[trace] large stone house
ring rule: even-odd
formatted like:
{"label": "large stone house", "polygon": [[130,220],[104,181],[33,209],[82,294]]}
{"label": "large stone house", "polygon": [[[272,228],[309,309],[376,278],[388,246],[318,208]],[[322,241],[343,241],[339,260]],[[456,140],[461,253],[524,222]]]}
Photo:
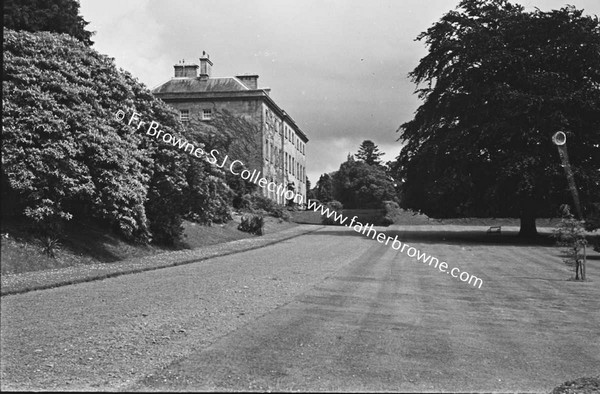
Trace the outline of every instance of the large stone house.
{"label": "large stone house", "polygon": [[[153,94],[179,111],[182,122],[186,122],[193,117],[209,124],[218,111],[226,110],[232,115],[242,117],[255,126],[257,133],[256,153],[244,164],[251,170],[261,171],[263,177],[293,191],[302,197],[302,202],[306,203],[306,146],[308,139],[289,114],[279,107],[269,95],[270,89],[258,87],[258,75],[241,75],[230,77],[213,77],[211,73],[212,63],[207,54],[203,53],[199,64],[178,64],[174,66],[174,77],[154,89]],[[281,195],[261,188],[264,195],[281,204],[287,203]]]}

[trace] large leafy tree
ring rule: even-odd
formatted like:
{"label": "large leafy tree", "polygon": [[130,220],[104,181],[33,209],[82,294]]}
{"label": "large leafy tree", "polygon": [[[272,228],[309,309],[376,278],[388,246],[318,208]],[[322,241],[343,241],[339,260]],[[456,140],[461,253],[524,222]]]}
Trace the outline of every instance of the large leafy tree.
{"label": "large leafy tree", "polygon": [[379,148],[370,140],[364,140],[361,144],[357,153],[355,156],[356,159],[365,163],[369,165],[381,165],[381,161],[380,157],[384,155],[384,153],[379,151]]}
{"label": "large leafy tree", "polygon": [[391,179],[393,179],[397,195],[399,196],[399,199],[401,199],[402,191],[401,187],[404,181],[402,177],[403,177],[403,170],[400,159],[400,155],[393,160],[387,162],[385,166],[387,173]]}
{"label": "large leafy tree", "polygon": [[94,34],[84,29],[90,23],[86,21],[79,15],[79,2],[76,0],[4,0],[4,27],[13,30],[23,30],[31,32],[46,31],[69,34],[87,45],[92,45],[91,37]]}
{"label": "large leafy tree", "polygon": [[[174,135],[185,135],[185,130],[173,110],[152,95],[149,90],[129,74],[118,70],[111,59],[100,54],[68,35],[45,32],[31,33],[4,29],[2,167],[1,171],[3,211],[29,218],[42,231],[52,231],[70,219],[93,220],[108,225],[129,240],[171,243],[182,233],[182,219],[186,216],[199,221],[227,220],[228,212],[222,208],[228,201],[227,188],[222,175],[203,160],[192,156],[171,145],[158,142],[124,122],[114,118],[119,109],[131,115],[134,109],[147,124],[153,121],[160,123],[162,131]],[[197,201],[211,201],[202,207],[191,203]]]}
{"label": "large leafy tree", "polygon": [[334,200],[334,189],[332,177],[326,173],[321,175],[314,189],[315,198],[322,202],[328,202]]}
{"label": "large leafy tree", "polygon": [[393,182],[382,167],[375,165],[370,165],[364,162],[355,160],[350,156],[347,161],[341,164],[340,168],[333,176],[333,181],[335,193],[335,199],[341,202],[346,209],[355,209],[359,208],[368,209],[375,209],[383,207],[383,201],[393,201],[397,202],[397,197]]}
{"label": "large leafy tree", "polygon": [[536,233],[535,217],[555,214],[559,204],[569,200],[570,196],[557,151],[550,138],[559,129],[567,134],[570,160],[583,204],[588,207],[600,194],[600,25],[597,17],[585,16],[581,11],[569,6],[558,10],[525,12],[523,7],[501,0],[462,0],[457,10],[449,12],[417,39],[424,40],[430,51],[409,75],[420,88],[418,92],[423,101],[414,118],[400,127],[400,137],[406,144],[399,155],[404,207],[421,210],[435,217],[470,216],[520,217],[521,235],[530,236]]}

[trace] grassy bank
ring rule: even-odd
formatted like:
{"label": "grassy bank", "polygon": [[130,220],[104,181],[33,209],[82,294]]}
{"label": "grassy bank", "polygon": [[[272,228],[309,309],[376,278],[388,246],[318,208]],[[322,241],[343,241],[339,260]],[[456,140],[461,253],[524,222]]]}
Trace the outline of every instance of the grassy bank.
{"label": "grassy bank", "polygon": [[[179,250],[191,250],[225,242],[254,237],[253,235],[237,230],[240,219],[240,215],[234,215],[234,219],[226,224],[217,224],[210,226],[205,226],[190,222],[184,222],[184,235],[182,240],[172,247],[134,244],[126,242],[116,236],[97,226],[87,223],[76,223],[65,229],[65,233],[60,239],[55,258],[49,257],[44,251],[44,241],[31,234],[24,224],[14,221],[7,221],[2,224],[1,235],[1,258],[0,267],[2,275],[24,273],[52,269],[58,269],[84,265],[94,265],[112,263],[134,258],[139,258]],[[267,216],[265,220],[265,233],[276,232],[296,225]]]}

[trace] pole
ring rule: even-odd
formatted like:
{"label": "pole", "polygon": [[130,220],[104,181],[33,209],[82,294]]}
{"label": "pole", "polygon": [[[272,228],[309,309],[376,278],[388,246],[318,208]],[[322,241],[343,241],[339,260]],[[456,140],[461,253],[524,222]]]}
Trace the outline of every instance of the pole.
{"label": "pole", "polygon": [[563,131],[558,131],[553,135],[552,139],[553,143],[557,146],[558,150],[560,156],[567,180],[572,196],[577,215],[580,220],[583,220],[583,216],[581,208],[580,201],[573,174],[569,161],[567,150],[566,141],[566,135]]}

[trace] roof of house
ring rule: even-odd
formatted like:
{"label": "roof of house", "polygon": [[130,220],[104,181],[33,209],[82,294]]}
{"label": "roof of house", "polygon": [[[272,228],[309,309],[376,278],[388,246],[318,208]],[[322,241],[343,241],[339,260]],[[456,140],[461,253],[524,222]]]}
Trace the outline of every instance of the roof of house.
{"label": "roof of house", "polygon": [[157,87],[152,90],[153,93],[187,93],[210,92],[221,92],[244,91],[249,90],[247,86],[243,84],[240,80],[234,77],[224,77],[220,78],[210,78],[206,79],[194,78],[173,78],[167,82]]}
{"label": "roof of house", "polygon": [[240,98],[259,97],[269,103],[286,121],[290,123],[299,134],[304,142],[308,142],[308,137],[298,126],[295,121],[270,98],[268,92],[271,90],[267,88],[250,89],[236,77],[211,77],[206,79],[183,77],[173,78],[151,90],[153,94],[157,94],[164,99],[174,99],[197,98],[196,94],[201,94],[204,99],[214,99],[219,98],[236,97]]}

